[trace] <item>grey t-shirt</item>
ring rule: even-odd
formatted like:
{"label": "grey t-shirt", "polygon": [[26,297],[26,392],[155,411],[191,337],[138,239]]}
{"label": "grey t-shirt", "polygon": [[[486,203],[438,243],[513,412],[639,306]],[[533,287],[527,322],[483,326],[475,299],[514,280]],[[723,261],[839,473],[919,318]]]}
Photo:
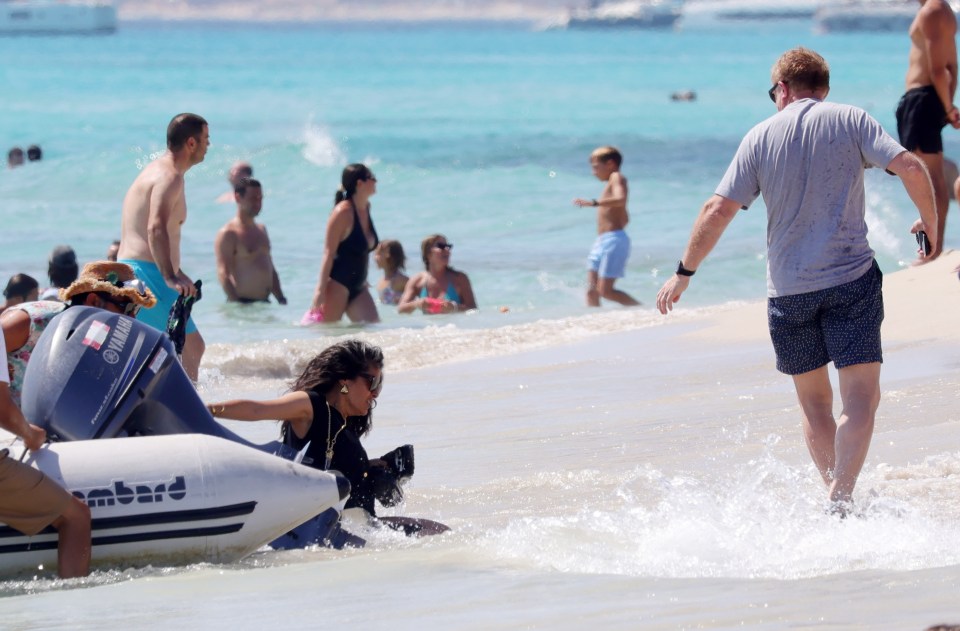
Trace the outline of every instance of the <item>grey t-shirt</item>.
{"label": "grey t-shirt", "polygon": [[905,149],[884,131],[876,120],[859,108],[811,99],[803,99],[790,104],[780,112],[756,126],[745,136],[715,193],[739,203],[747,209],[762,192],[768,215],[767,242],[768,250],[767,283],[769,297],[799,294],[834,287],[857,279],[868,271],[875,255],[866,238],[864,186],[864,170],[871,166],[884,168]]}

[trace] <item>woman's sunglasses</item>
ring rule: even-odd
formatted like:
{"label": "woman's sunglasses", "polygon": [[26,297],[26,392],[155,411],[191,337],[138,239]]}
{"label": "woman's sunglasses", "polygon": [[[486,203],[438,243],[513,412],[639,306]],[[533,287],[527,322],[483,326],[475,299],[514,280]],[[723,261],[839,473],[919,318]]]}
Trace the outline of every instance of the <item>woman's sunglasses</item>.
{"label": "woman's sunglasses", "polygon": [[377,393],[382,389],[383,381],[383,372],[375,376],[368,373],[360,373],[359,376],[364,378],[367,382],[369,391],[373,394]]}
{"label": "woman's sunglasses", "polygon": [[454,244],[450,243],[437,243],[432,247],[442,250],[452,250]]}

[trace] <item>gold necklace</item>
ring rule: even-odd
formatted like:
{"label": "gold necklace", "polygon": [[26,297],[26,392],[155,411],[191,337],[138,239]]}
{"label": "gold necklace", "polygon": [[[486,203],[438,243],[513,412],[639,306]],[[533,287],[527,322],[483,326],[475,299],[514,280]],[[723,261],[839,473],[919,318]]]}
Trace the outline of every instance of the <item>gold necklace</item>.
{"label": "gold necklace", "polygon": [[333,448],[339,435],[346,426],[346,418],[343,419],[343,424],[331,438],[332,428],[332,415],[330,403],[326,402],[328,413],[328,431],[326,444],[327,448],[325,454],[325,463],[324,470],[329,470],[331,465],[332,460],[334,453]]}

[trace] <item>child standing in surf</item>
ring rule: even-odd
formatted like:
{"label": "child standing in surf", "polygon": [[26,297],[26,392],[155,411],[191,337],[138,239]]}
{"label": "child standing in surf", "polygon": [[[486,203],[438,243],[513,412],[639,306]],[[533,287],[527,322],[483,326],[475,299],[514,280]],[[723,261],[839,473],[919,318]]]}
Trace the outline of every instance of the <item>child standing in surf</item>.
{"label": "child standing in surf", "polygon": [[587,259],[588,274],[586,300],[588,306],[599,307],[601,297],[628,307],[641,304],[630,295],[614,287],[616,280],[624,276],[631,247],[630,240],[624,229],[629,220],[627,208],[628,187],[626,178],[619,172],[623,157],[616,148],[609,146],[596,148],[591,154],[590,162],[594,175],[606,184],[599,199],[574,199],[573,204],[580,207],[597,207],[598,236]]}

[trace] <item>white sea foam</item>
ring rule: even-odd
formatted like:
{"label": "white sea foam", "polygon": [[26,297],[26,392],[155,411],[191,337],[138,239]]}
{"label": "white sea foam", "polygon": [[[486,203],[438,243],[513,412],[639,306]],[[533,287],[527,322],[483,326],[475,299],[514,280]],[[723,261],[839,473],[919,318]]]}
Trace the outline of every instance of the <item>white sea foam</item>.
{"label": "white sea foam", "polygon": [[233,344],[210,344],[204,357],[203,366],[210,378],[239,378],[288,379],[295,376],[312,357],[334,342],[344,338],[357,337],[383,348],[387,368],[392,372],[491,357],[506,357],[524,351],[552,347],[560,347],[599,335],[659,326],[670,321],[683,322],[701,319],[706,315],[734,309],[743,304],[734,302],[718,306],[679,310],[667,318],[652,309],[607,310],[588,315],[469,329],[471,321],[468,316],[421,328],[398,328],[328,329],[323,332],[340,334],[320,337]]}
{"label": "white sea foam", "polygon": [[304,128],[303,135],[303,157],[310,162],[321,167],[331,167],[346,164],[347,160],[346,155],[332,135],[327,127],[323,125],[315,124],[311,119]]}

